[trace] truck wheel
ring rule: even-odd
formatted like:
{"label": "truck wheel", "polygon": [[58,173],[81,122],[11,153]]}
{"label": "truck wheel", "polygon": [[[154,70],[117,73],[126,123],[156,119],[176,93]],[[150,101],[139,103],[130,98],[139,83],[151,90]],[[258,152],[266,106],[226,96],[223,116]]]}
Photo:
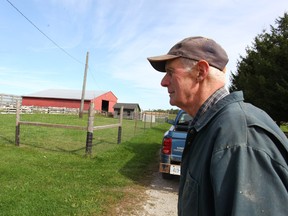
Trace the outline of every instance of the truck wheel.
{"label": "truck wheel", "polygon": [[162,173],[162,178],[168,180],[169,180],[173,179],[173,175],[166,173]]}

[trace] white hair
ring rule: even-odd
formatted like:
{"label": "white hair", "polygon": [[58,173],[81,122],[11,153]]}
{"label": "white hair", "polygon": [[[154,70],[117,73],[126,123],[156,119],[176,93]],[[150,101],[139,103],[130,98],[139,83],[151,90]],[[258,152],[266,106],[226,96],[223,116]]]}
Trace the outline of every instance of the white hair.
{"label": "white hair", "polygon": [[180,58],[181,61],[183,66],[187,72],[191,72],[193,68],[197,63],[198,61],[186,58]]}
{"label": "white hair", "polygon": [[210,66],[209,68],[209,72],[208,76],[212,79],[210,80],[220,81],[218,82],[223,82],[225,85],[226,81],[226,77],[225,72],[218,69],[214,67]]}
{"label": "white hair", "polygon": [[[208,77],[210,77],[210,79],[219,82],[226,83],[226,77],[225,72],[226,68],[222,71],[212,66],[210,66],[209,69]],[[187,72],[191,72],[193,71],[193,67],[199,62],[196,60],[194,60],[186,58],[180,58],[183,66]]]}

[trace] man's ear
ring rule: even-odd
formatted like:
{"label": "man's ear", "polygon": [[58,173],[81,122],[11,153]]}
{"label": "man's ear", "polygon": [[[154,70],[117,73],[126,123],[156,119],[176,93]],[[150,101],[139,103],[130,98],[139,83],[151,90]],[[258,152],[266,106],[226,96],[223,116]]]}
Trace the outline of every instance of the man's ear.
{"label": "man's ear", "polygon": [[197,64],[198,72],[197,81],[199,82],[204,80],[207,76],[209,72],[209,64],[208,62],[204,60],[200,60],[200,62],[199,60]]}

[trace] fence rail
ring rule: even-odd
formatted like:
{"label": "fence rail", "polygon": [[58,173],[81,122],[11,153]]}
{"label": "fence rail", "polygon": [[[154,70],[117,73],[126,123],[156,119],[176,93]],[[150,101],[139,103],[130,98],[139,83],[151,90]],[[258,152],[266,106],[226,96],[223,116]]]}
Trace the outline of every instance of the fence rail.
{"label": "fence rail", "polygon": [[87,131],[86,144],[86,155],[92,153],[92,149],[93,131],[101,129],[114,128],[118,127],[118,131],[117,142],[119,145],[121,142],[122,125],[123,113],[123,107],[121,107],[121,112],[118,124],[103,125],[99,126],[94,126],[94,116],[95,114],[94,105],[92,102],[90,105],[88,113],[89,117],[88,118],[88,126],[71,125],[57,124],[38,122],[21,121],[20,118],[21,108],[19,100],[17,103],[16,110],[16,127],[15,142],[16,146],[20,146],[20,125],[40,126],[45,127],[61,128],[72,129],[81,130],[85,130]]}
{"label": "fence rail", "polygon": [[23,121],[19,121],[18,123],[19,125],[23,125],[40,126],[48,127],[61,128],[73,129],[82,130],[87,130],[87,125],[86,127],[84,126],[69,125],[57,124],[46,123],[38,122],[31,122]]}
{"label": "fence rail", "polygon": [[118,124],[104,125],[98,126],[94,126],[93,129],[95,130],[104,129],[118,127],[122,125],[119,123]]}
{"label": "fence rail", "polygon": [[1,107],[5,106],[16,105],[17,101],[21,101],[22,99],[22,97],[20,96],[12,95],[4,94],[0,94],[0,105]]}
{"label": "fence rail", "polygon": [[[20,113],[32,114],[36,113],[51,114],[78,114],[80,109],[76,108],[56,107],[47,107],[29,106],[21,106],[20,109]],[[11,104],[9,105],[0,107],[0,113],[3,114],[15,114],[16,112],[16,104]]]}

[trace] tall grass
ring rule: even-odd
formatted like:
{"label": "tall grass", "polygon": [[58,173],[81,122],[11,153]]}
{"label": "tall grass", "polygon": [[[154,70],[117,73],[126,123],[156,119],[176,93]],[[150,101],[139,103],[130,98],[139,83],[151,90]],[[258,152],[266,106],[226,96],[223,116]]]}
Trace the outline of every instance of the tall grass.
{"label": "tall grass", "polygon": [[[158,124],[149,129],[138,128],[138,132],[134,136],[134,121],[124,120],[123,125],[123,142],[117,145],[117,128],[107,129],[95,132],[93,143],[92,157],[84,157],[86,132],[69,129],[49,128],[21,125],[20,147],[15,147],[14,143],[15,135],[15,115],[0,115],[0,215],[89,215],[116,215],[115,207],[129,197],[133,198],[135,194],[127,193],[127,189],[144,185],[143,179],[151,174],[150,166],[157,161],[157,153],[159,149],[163,133],[170,126],[166,124]],[[45,122],[68,124],[87,125],[87,119],[78,119],[78,117],[57,115],[26,115],[21,116],[22,120],[39,121],[45,119]],[[94,124],[110,124],[118,120],[101,117]]]}

